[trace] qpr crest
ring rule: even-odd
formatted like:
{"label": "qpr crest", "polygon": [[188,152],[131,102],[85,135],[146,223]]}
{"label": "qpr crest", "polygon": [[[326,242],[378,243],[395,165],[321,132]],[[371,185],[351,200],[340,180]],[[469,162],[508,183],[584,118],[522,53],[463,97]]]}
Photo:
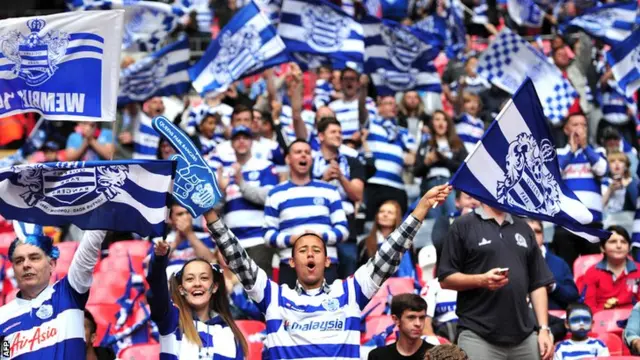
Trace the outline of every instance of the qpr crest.
{"label": "qpr crest", "polygon": [[49,214],[66,215],[76,215],[92,210],[108,201],[113,200],[120,192],[128,176],[129,170],[128,166],[122,165],[107,166],[95,168],[83,168],[81,163],[58,163],[54,166],[40,164],[26,171],[13,168],[17,173],[16,185],[22,186],[25,191],[19,195],[27,206],[38,208]]}
{"label": "qpr crest", "polygon": [[58,68],[58,65],[66,53],[69,42],[69,34],[54,29],[42,35],[40,33],[47,23],[41,19],[33,19],[26,22],[27,27],[32,31],[27,36],[16,30],[11,31],[5,34],[0,37],[0,52],[7,59],[15,65],[11,70],[14,75],[25,80],[25,83],[30,86],[37,86],[42,84],[52,77]]}
{"label": "qpr crest", "polygon": [[392,90],[397,91],[404,91],[415,88],[417,83],[417,77],[420,71],[414,68],[413,68],[406,72],[401,72],[379,68],[377,71],[378,75],[381,77],[382,83],[388,87]]}
{"label": "qpr crest", "polygon": [[218,84],[228,84],[248,73],[253,69],[260,67],[265,58],[260,52],[262,45],[262,40],[258,31],[254,25],[245,25],[235,33],[227,31],[220,36],[220,49],[215,59],[208,67],[209,70]]}
{"label": "qpr crest", "polygon": [[302,11],[301,16],[301,22],[305,32],[303,36],[308,46],[315,50],[323,53],[337,51],[340,49],[345,39],[347,39],[350,33],[349,20],[337,13],[327,5],[316,6],[305,6]]}
{"label": "qpr crest", "polygon": [[549,216],[553,216],[560,211],[560,195],[561,191],[559,185],[544,163],[554,160],[555,150],[549,139],[543,139],[539,145],[531,134],[520,133],[515,140],[510,143],[506,157],[505,181],[498,181],[497,190],[497,198],[498,202],[519,208],[529,212],[534,212]]}
{"label": "qpr crest", "polygon": [[381,33],[382,40],[387,47],[387,55],[389,59],[396,68],[403,71],[408,71],[414,62],[424,50],[421,41],[408,31],[399,27],[393,28],[382,26]]}
{"label": "qpr crest", "polygon": [[120,79],[120,90],[121,94],[130,95],[137,98],[147,98],[153,95],[161,86],[168,72],[169,61],[165,56],[158,58],[146,58],[135,63],[123,70]]}
{"label": "qpr crest", "polygon": [[167,27],[174,21],[165,14],[158,10],[141,7],[135,7],[131,6],[127,12],[128,21],[125,21],[122,44],[123,49],[131,48],[137,42],[140,46],[140,50],[145,51],[152,51],[164,41],[168,35]]}

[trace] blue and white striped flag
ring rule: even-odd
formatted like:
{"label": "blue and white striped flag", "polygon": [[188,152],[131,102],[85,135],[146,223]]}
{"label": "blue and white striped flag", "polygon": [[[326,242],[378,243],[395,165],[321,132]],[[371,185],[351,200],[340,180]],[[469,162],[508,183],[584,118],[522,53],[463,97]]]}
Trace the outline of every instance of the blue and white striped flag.
{"label": "blue and white striped flag", "polygon": [[584,14],[573,19],[560,27],[563,31],[575,29],[582,30],[591,36],[602,40],[606,43],[612,45],[617,44],[627,38],[632,32],[636,26],[637,22],[637,18],[638,2],[626,2],[624,3],[614,3],[592,8],[586,10]]}
{"label": "blue and white striped flag", "polygon": [[532,28],[537,28],[541,27],[544,19],[544,13],[536,3],[532,0],[507,0],[507,6],[508,14],[517,25]]}
{"label": "blue and white striped flag", "polygon": [[167,203],[171,194],[176,164],[172,161],[161,160],[157,161],[126,160],[128,161],[114,161],[43,163],[16,166],[0,170],[0,213],[4,218],[45,225],[60,226],[73,224],[84,230],[98,230],[131,231],[143,236],[163,236],[165,229],[165,219],[168,214]]}
{"label": "blue and white striped flag", "polygon": [[498,87],[510,93],[514,94],[526,77],[530,77],[534,83],[546,116],[552,123],[557,124],[563,120],[577,97],[577,93],[568,80],[564,78],[561,72],[555,65],[550,63],[544,55],[519,36],[508,29],[503,29],[478,59],[477,73],[491,82]]}
{"label": "blue and white striped flag", "polygon": [[284,0],[278,32],[286,45],[288,51],[295,52],[329,56],[332,60],[341,63],[350,62],[361,65],[364,61],[364,39],[362,26],[355,20],[338,7],[323,0]]}
{"label": "blue and white striped flag", "polygon": [[67,5],[70,10],[98,10],[121,9],[125,9],[124,31],[122,41],[122,46],[123,50],[146,52],[156,51],[162,47],[169,34],[177,27],[181,20],[181,17],[190,11],[183,6],[175,5],[171,5],[154,1],[128,0],[67,0]]}
{"label": "blue and white striped flag", "polygon": [[632,97],[635,92],[640,88],[640,29],[636,30],[628,37],[607,53],[607,60],[612,70],[614,76],[618,83],[619,88],[624,91],[626,97]]}
{"label": "blue and white striped flag", "polygon": [[488,5],[485,0],[481,0],[480,4],[474,7],[473,10],[473,14],[471,18],[471,22],[477,24],[483,25],[489,23],[488,14]]}
{"label": "blue and white striped flag", "polygon": [[394,21],[388,20],[381,20],[371,16],[366,16],[361,21],[365,38],[365,61],[364,68],[366,73],[370,74],[379,95],[394,94],[399,91],[415,90],[441,93],[441,82],[432,60],[438,55],[442,48],[442,39],[438,36],[401,25]]}
{"label": "blue and white striped flag", "polygon": [[194,87],[201,95],[212,94],[218,94],[225,91],[234,82],[246,76],[261,72],[265,69],[290,61],[283,40],[277,35],[276,30],[254,2],[250,3],[237,12],[231,20],[222,30],[216,40],[212,42],[198,63],[188,71]]}
{"label": "blue and white striped flag", "polygon": [[256,0],[255,3],[267,17],[270,20],[271,24],[277,27],[280,21],[280,13],[282,5],[282,0]]}
{"label": "blue and white striped flag", "polygon": [[589,210],[565,184],[561,176],[553,140],[534,86],[530,79],[526,79],[522,85],[496,118],[475,148],[467,157],[450,181],[455,188],[465,192],[489,206],[517,215],[530,217],[560,225],[592,242],[597,242],[599,238],[609,238],[608,232],[584,226],[593,222],[593,215]]}
{"label": "blue and white striped flag", "polygon": [[116,116],[116,96],[119,72],[121,35],[123,24],[123,11],[92,11],[83,13],[66,13],[35,17],[13,18],[0,21],[0,89],[3,93],[0,97],[0,117],[23,113],[36,112],[51,120],[90,121],[114,121]]}
{"label": "blue and white striped flag", "polygon": [[137,101],[143,101],[155,96],[181,95],[188,92],[191,86],[188,72],[190,55],[188,38],[185,36],[176,43],[169,45],[122,70],[120,78],[120,85],[118,97],[118,106]]}

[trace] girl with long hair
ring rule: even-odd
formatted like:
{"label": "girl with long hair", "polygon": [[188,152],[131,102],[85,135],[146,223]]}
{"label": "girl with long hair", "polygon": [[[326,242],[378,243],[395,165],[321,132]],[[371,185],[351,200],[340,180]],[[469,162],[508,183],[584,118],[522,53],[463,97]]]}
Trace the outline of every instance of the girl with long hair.
{"label": "girl with long hair", "polygon": [[[457,134],[453,121],[447,114],[437,109],[433,114],[429,127],[432,135],[430,139],[422,143],[418,150],[414,174],[417,177],[423,177],[420,188],[423,195],[430,187],[447,183],[467,156],[467,151],[461,139]],[[430,211],[426,217],[433,218],[442,215],[448,215],[456,210],[455,203],[455,194],[451,193],[441,208],[436,211]]]}
{"label": "girl with long hair", "polygon": [[244,359],[248,353],[247,341],[231,316],[228,294],[222,269],[217,265],[198,258],[188,261],[170,280],[169,289],[167,285],[166,267],[168,262],[169,244],[160,240],[155,246],[147,279],[152,293],[149,299],[152,320],[156,322],[160,335],[161,358],[186,360],[197,359]]}

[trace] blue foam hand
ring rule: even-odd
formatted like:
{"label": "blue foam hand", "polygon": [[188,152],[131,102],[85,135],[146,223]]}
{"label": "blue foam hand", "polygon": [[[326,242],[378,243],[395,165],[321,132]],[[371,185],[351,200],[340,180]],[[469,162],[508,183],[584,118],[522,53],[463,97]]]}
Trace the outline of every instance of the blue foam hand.
{"label": "blue foam hand", "polygon": [[178,153],[172,156],[171,159],[177,161],[176,173],[176,177],[174,181],[173,196],[176,201],[182,206],[188,210],[193,217],[197,217],[209,210],[221,199],[222,195],[219,189],[214,173],[201,156],[199,151],[187,136],[175,125],[164,117],[157,117],[152,120],[152,127],[157,131],[166,139]]}

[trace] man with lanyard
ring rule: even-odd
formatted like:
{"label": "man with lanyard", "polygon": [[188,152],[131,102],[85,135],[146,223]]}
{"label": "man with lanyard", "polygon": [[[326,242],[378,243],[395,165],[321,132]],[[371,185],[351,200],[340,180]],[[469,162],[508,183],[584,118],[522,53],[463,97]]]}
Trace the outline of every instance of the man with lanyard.
{"label": "man with lanyard", "polygon": [[352,275],[355,271],[358,258],[356,239],[357,232],[355,228],[355,210],[354,203],[361,201],[363,196],[365,178],[364,167],[357,158],[340,152],[342,144],[342,133],[340,123],[334,118],[321,118],[317,125],[320,150],[313,153],[313,162],[312,175],[314,179],[322,180],[334,185],[339,191],[349,227],[350,237],[344,242],[337,244],[338,256],[340,260],[338,270],[339,278],[345,278]]}
{"label": "man with lanyard", "polygon": [[14,227],[17,237],[11,244],[8,253],[18,286],[20,290],[14,300],[0,307],[0,340],[9,347],[9,354],[0,353],[0,359],[42,359],[55,360],[84,358],[85,354],[84,309],[89,296],[93,272],[106,231],[86,231],[74,256],[67,275],[52,285],[48,285],[60,251],[52,243],[52,239],[44,234],[41,226],[14,222]]}
{"label": "man with lanyard", "polygon": [[395,272],[403,252],[411,247],[413,238],[429,210],[434,204],[444,201],[451,190],[451,186],[441,185],[428,191],[411,215],[384,242],[372,260],[358,269],[354,276],[328,284],[324,277],[324,269],[330,265],[323,239],[313,233],[304,234],[295,238],[293,255],[288,264],[296,270],[297,282],[293,289],[285,285],[280,286],[267,278],[266,274],[246,253],[235,236],[212,210],[205,214],[209,230],[226,260],[260,310],[265,314],[267,326],[267,345],[270,357],[274,359],[339,358],[348,359],[360,359],[360,321],[361,311],[388,277]]}

